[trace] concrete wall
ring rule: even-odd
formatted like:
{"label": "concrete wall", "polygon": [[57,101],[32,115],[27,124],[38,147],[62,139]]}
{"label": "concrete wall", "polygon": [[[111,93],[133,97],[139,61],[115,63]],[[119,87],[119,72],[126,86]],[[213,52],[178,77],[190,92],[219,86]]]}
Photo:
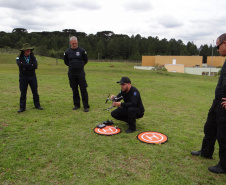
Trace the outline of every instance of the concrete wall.
{"label": "concrete wall", "polygon": [[155,67],[149,66],[134,66],[134,69],[149,70],[151,70]]}
{"label": "concrete wall", "polygon": [[186,67],[184,71],[184,73],[190,74],[201,75],[213,76],[221,70],[221,68],[213,68],[197,67],[198,68],[190,67]]}
{"label": "concrete wall", "polygon": [[173,64],[173,60],[176,59],[176,64],[184,64],[184,67],[189,67],[202,66],[202,56],[142,56],[142,66],[153,66],[157,65],[157,64],[161,66],[167,64]]}
{"label": "concrete wall", "polygon": [[166,68],[168,72],[173,72],[184,73],[184,65],[182,64],[166,64],[165,67]]}
{"label": "concrete wall", "polygon": [[213,56],[212,58],[212,56],[208,56],[207,59],[207,65],[211,66],[220,67],[218,66],[223,66],[224,63],[226,59],[226,57],[217,56]]}

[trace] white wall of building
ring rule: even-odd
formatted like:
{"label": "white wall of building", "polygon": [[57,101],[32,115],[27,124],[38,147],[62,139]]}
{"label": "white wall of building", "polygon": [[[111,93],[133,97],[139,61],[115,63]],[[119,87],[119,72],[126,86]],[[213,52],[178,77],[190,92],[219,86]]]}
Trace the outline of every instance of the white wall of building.
{"label": "white wall of building", "polygon": [[215,68],[199,67],[196,68],[192,67],[185,67],[184,72],[185,73],[190,74],[201,75],[205,75],[210,76],[210,73],[212,77],[213,76],[221,70],[221,68]]}
{"label": "white wall of building", "polygon": [[[211,73],[211,76],[213,76],[221,70],[221,68],[216,68],[200,67],[185,67],[184,69],[184,73],[191,74],[199,75],[203,75],[210,76]],[[149,70],[153,69],[155,67],[147,66],[134,66],[134,69]]]}

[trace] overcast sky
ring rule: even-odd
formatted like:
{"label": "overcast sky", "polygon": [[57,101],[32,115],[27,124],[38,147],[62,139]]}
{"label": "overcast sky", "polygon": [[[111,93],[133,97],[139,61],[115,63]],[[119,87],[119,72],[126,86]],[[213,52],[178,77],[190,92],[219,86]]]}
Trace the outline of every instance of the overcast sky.
{"label": "overcast sky", "polygon": [[192,42],[198,46],[206,44],[210,45],[216,42],[216,38],[223,33],[226,33],[226,28],[225,9],[226,4],[225,0],[138,0],[0,0],[0,31],[11,32],[15,28],[25,28],[29,32],[40,31],[61,31],[64,29],[74,29],[79,32],[84,32],[88,34],[95,34],[100,31],[112,31],[116,34],[126,34],[130,36],[139,34],[143,37],[153,36],[152,37],[166,38],[168,41],[172,38],[177,40],[181,39],[185,45],[188,41]]}

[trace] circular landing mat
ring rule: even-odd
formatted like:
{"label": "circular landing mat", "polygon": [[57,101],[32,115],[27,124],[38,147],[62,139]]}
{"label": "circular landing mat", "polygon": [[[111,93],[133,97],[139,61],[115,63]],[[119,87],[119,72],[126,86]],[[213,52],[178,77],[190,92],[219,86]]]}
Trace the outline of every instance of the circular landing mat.
{"label": "circular landing mat", "polygon": [[168,139],[169,138],[165,135],[159,132],[147,131],[145,132],[143,132],[137,135],[137,137],[141,142],[153,144],[161,144],[165,143]]}
{"label": "circular landing mat", "polygon": [[108,135],[109,136],[119,134],[121,131],[121,129],[114,126],[110,126],[106,125],[108,126],[101,128],[97,128],[99,127],[94,128],[94,132],[101,135]]}

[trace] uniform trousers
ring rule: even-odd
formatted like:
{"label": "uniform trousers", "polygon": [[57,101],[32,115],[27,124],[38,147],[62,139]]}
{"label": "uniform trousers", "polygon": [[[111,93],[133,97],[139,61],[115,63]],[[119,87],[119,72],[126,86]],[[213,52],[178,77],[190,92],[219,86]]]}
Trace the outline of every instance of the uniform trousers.
{"label": "uniform trousers", "polygon": [[218,141],[219,145],[219,156],[220,160],[219,163],[222,168],[226,171],[226,112],[225,108],[223,108],[221,104],[222,100],[217,100],[215,99],[209,111],[207,118],[207,120],[204,127],[204,133],[205,135],[203,139],[201,151],[202,156],[207,157],[212,157],[214,151],[214,147],[216,140]]}
{"label": "uniform trousers", "polygon": [[144,114],[139,108],[135,107],[124,108],[122,107],[118,107],[118,108],[112,111],[111,114],[112,117],[118,120],[124,121],[128,123],[130,129],[135,130],[136,130],[136,119],[143,117]]}
{"label": "uniform trousers", "polygon": [[73,92],[73,98],[74,106],[80,107],[80,97],[78,87],[79,86],[82,98],[83,106],[84,108],[88,108],[90,107],[88,103],[88,95],[87,88],[88,86],[85,77],[85,72],[79,73],[77,73],[69,71],[68,74],[69,82]]}
{"label": "uniform trousers", "polygon": [[20,98],[20,108],[24,110],[26,109],[26,100],[28,85],[30,86],[33,96],[33,101],[34,105],[36,108],[40,106],[38,91],[38,87],[37,80],[36,76],[31,76],[33,77],[20,77],[19,79],[21,95]]}

